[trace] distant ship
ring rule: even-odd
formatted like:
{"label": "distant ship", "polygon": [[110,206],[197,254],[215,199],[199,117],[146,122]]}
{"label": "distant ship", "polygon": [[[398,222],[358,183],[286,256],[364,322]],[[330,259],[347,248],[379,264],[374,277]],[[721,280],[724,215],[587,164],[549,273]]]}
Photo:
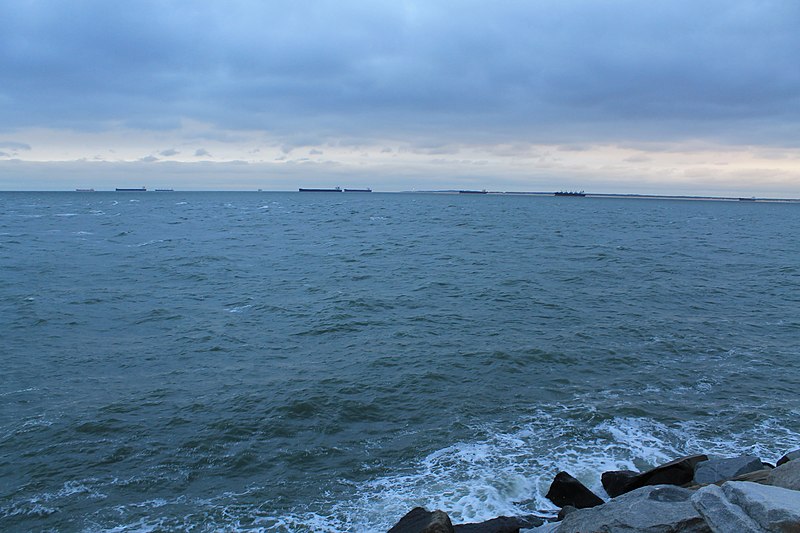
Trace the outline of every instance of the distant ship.
{"label": "distant ship", "polygon": [[299,188],[299,192],[342,192],[341,188],[337,186],[337,187],[330,189],[332,188]]}
{"label": "distant ship", "polygon": [[94,192],[94,189],[92,188],[78,188],[74,190],[77,192]]}
{"label": "distant ship", "polygon": [[741,197],[737,199],[740,201],[749,201],[753,202],[757,200],[756,199],[755,197]]}
{"label": "distant ship", "polygon": [[489,192],[485,189],[481,190],[458,190],[459,194],[486,194]]}
{"label": "distant ship", "polygon": [[155,189],[155,192],[174,192],[174,189]]}
{"label": "distant ship", "polygon": [[359,189],[352,189],[346,188],[345,187],[344,192],[358,192],[371,193],[372,191],[372,189],[371,188]]}
{"label": "distant ship", "polygon": [[554,193],[554,196],[562,196],[581,197],[585,197],[586,195],[584,191],[559,191]]}
{"label": "distant ship", "polygon": [[115,190],[118,192],[144,192],[147,190],[144,186],[139,188],[116,188]]}

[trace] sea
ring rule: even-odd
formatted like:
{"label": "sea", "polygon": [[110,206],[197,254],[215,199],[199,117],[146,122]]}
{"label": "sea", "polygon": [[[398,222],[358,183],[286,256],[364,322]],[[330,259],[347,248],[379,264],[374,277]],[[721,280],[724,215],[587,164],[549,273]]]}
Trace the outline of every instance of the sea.
{"label": "sea", "polygon": [[600,473],[613,469],[644,469],[686,454],[757,455],[771,462],[800,443],[800,204],[477,194],[238,192],[4,192],[0,202],[0,531],[245,531],[384,532],[415,506],[445,510],[456,523],[477,522],[500,515],[553,514],[557,510],[544,496],[555,473],[566,470],[603,496]]}

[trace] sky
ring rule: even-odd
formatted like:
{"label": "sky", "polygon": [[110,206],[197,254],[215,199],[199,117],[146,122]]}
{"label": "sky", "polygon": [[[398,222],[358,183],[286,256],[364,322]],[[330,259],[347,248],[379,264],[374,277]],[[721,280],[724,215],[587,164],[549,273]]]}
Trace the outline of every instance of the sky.
{"label": "sky", "polygon": [[422,0],[365,1],[343,0],[154,0],[0,0],[0,190],[63,190],[133,186],[201,190],[292,190],[304,186],[370,187],[387,191],[463,188],[508,191],[584,190],[588,192],[800,197],[800,3],[796,0],[528,0],[524,1]]}

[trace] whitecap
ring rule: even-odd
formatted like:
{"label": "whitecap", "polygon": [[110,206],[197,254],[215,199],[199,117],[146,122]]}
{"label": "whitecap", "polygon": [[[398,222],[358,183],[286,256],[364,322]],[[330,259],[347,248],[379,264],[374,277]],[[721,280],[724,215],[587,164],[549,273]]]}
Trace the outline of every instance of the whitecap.
{"label": "whitecap", "polygon": [[232,313],[240,313],[254,306],[252,304],[248,304],[246,305],[239,306],[223,309],[227,312]]}
{"label": "whitecap", "polygon": [[0,397],[8,396],[10,395],[36,391],[41,390],[38,388],[34,387],[30,387],[28,388],[11,391],[0,393]]}
{"label": "whitecap", "polygon": [[131,246],[139,247],[148,246],[154,244],[166,242],[166,240],[162,239],[156,239],[154,240],[147,241]]}

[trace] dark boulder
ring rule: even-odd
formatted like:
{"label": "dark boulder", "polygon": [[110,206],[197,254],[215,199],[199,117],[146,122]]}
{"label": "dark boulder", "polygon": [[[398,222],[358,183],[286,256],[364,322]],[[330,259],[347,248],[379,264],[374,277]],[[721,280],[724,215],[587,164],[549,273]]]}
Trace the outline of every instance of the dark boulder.
{"label": "dark boulder", "polygon": [[791,460],[795,460],[800,458],[800,448],[789,452],[783,456],[777,461],[776,466],[780,466],[785,463]]}
{"label": "dark boulder", "polygon": [[454,529],[449,517],[445,512],[439,510],[433,511],[428,511],[422,507],[418,507],[413,509],[408,513],[394,526],[390,529],[388,533],[454,533]]}
{"label": "dark boulder", "polygon": [[564,507],[569,505],[580,509],[593,507],[604,503],[604,501],[596,495],[579,481],[566,472],[561,472],[557,473],[545,497],[559,507]]}
{"label": "dark boulder", "polygon": [[[636,475],[630,478],[629,482],[620,487],[615,487],[616,496],[645,486],[662,485],[685,485],[691,483],[693,479],[695,466],[702,461],[707,461],[708,457],[703,454],[699,454],[680,458],[664,464],[642,473]],[[625,476],[619,475],[620,481]],[[621,494],[616,491],[622,490]],[[617,474],[622,471],[616,471]]]}
{"label": "dark boulder", "polygon": [[627,487],[638,474],[636,472],[628,470],[623,470],[619,471],[608,471],[603,473],[601,477],[602,484],[607,494],[612,498],[628,492]]}
{"label": "dark boulder", "polygon": [[522,527],[527,529],[537,527],[543,524],[543,520],[535,516],[509,517],[502,516],[484,522],[478,523],[459,524],[454,526],[455,533],[518,533]]}
{"label": "dark boulder", "polygon": [[694,474],[694,469],[697,463],[708,460],[708,456],[704,454],[699,454],[680,458],[662,465],[638,475],[633,481],[633,488],[638,488],[643,486],[658,485],[683,485],[692,481]]}

